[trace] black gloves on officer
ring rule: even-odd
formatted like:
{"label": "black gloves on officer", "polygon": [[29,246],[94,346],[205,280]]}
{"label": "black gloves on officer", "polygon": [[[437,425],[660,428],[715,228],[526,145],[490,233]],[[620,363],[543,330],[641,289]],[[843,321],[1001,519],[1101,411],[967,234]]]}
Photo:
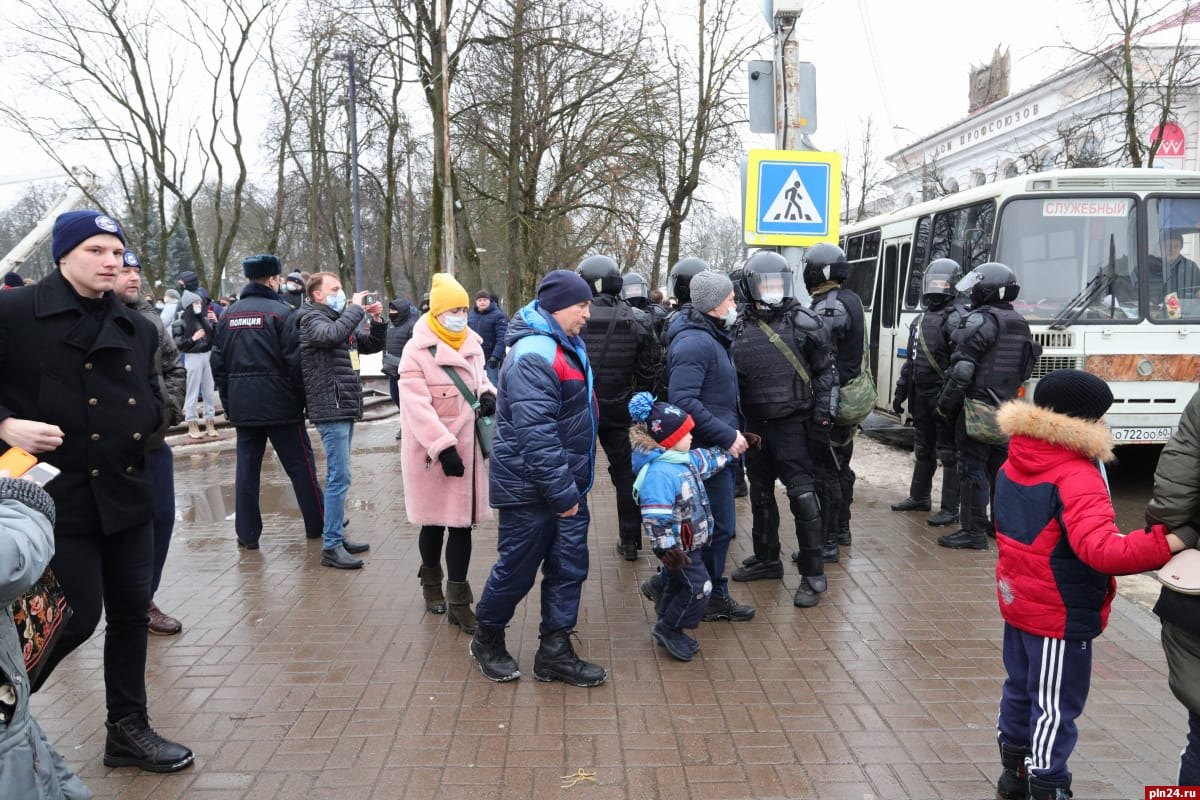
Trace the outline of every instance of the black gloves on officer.
{"label": "black gloves on officer", "polygon": [[892,405],[892,409],[897,415],[901,415],[903,410],[904,400],[902,397],[898,396],[893,399]]}
{"label": "black gloves on officer", "polygon": [[452,446],[438,454],[438,459],[445,475],[449,477],[462,477],[465,473],[465,466],[456,448]]}
{"label": "black gloves on officer", "polygon": [[491,416],[495,413],[496,407],[496,395],[491,392],[486,392],[479,396],[479,416]]}

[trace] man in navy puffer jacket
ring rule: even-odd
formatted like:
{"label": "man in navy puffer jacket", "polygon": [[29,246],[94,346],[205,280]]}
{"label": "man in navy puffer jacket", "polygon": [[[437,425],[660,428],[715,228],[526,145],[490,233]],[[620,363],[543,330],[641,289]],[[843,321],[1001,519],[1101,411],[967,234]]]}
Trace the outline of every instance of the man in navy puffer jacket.
{"label": "man in navy puffer jacket", "polygon": [[496,431],[491,453],[490,502],[499,512],[498,557],[477,606],[478,626],[469,650],[488,679],[502,683],[521,677],[515,660],[506,649],[504,630],[542,568],[540,645],[534,660],[534,677],[542,681],[560,680],[574,686],[591,687],[605,682],[607,670],[577,658],[569,638],[577,620],[582,585],[588,574],[587,534],[589,517],[586,495],[592,485],[598,412],[593,391],[593,376],[580,333],[588,319],[592,293],[587,283],[572,271],[554,270],[541,281],[537,299],[518,311],[508,329],[508,352],[501,374],[496,412]]}

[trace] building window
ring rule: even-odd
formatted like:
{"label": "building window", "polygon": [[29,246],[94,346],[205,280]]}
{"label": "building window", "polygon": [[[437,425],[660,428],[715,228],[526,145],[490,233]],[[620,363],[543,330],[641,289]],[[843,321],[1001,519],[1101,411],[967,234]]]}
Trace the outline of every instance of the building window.
{"label": "building window", "polygon": [[1016,162],[1010,161],[1003,166],[1002,173],[1005,179],[1018,177],[1018,168]]}
{"label": "building window", "polygon": [[986,175],[981,171],[976,171],[972,173],[971,180],[971,186],[976,187],[983,186],[986,182]]}

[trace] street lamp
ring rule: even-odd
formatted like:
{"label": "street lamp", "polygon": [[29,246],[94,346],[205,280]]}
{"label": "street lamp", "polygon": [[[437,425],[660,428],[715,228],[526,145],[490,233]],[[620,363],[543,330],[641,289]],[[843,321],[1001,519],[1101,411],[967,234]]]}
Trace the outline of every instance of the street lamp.
{"label": "street lamp", "polygon": [[352,206],[354,259],[355,281],[355,291],[362,291],[362,247],[358,150],[356,116],[356,78],[355,59],[353,51],[343,51],[332,54],[334,58],[345,61],[347,65],[349,82],[347,103],[348,107],[349,130],[351,161]]}

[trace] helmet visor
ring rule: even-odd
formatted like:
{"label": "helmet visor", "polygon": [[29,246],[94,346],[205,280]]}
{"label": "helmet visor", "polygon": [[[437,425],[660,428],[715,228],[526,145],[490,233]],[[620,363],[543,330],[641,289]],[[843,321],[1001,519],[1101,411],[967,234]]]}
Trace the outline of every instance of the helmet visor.
{"label": "helmet visor", "polygon": [[745,282],[748,294],[755,301],[769,305],[777,305],[787,298],[795,297],[793,277],[791,272],[757,272],[749,269],[745,276]]}
{"label": "helmet visor", "polygon": [[640,298],[648,298],[648,291],[645,284],[636,282],[624,283],[620,294],[623,299]]}
{"label": "helmet visor", "polygon": [[965,294],[969,294],[970,290],[976,286],[984,280],[984,275],[976,269],[968,273],[957,283],[955,287],[957,291]]}

